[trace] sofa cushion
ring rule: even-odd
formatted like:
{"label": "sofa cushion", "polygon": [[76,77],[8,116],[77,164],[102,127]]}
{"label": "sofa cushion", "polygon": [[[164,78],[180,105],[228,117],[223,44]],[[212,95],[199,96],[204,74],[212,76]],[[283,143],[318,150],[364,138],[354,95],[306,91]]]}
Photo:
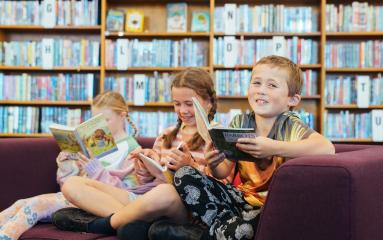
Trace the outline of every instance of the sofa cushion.
{"label": "sofa cushion", "polygon": [[59,240],[87,240],[94,239],[111,240],[115,240],[118,238],[115,236],[109,236],[98,234],[84,233],[80,233],[65,231],[58,230],[56,227],[51,224],[41,224],[41,223],[24,233],[19,239],[24,240],[28,240],[32,239],[36,240],[41,239],[48,240],[46,239]]}

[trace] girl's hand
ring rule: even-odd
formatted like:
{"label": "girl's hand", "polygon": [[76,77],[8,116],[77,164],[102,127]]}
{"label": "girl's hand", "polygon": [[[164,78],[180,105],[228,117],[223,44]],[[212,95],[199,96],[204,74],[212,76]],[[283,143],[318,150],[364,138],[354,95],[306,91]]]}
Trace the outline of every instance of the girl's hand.
{"label": "girl's hand", "polygon": [[150,182],[153,180],[154,176],[152,176],[148,170],[146,168],[144,164],[140,159],[136,158],[134,158],[134,170],[138,180],[140,184],[142,184]]}
{"label": "girl's hand", "polygon": [[84,169],[84,167],[90,160],[90,159],[86,157],[83,153],[79,152],[80,153],[77,153],[79,157],[77,161],[76,162],[76,163],[79,168],[80,169]]}
{"label": "girl's hand", "polygon": [[225,160],[225,156],[224,153],[223,153],[218,150],[214,149],[212,142],[208,142],[204,152],[204,156],[207,161],[207,163],[212,170],[214,169],[221,163]]}
{"label": "girl's hand", "polygon": [[160,157],[153,149],[140,149],[142,148],[134,150],[130,153],[130,156],[134,159],[140,160],[138,154],[140,153],[157,161],[159,161]]}
{"label": "girl's hand", "polygon": [[194,161],[189,150],[185,148],[185,152],[184,152],[179,149],[173,149],[169,155],[170,156],[166,159],[168,160],[160,163],[163,164],[165,164],[169,169],[175,171],[184,166],[190,165],[188,166],[194,166]]}
{"label": "girl's hand", "polygon": [[237,142],[236,147],[240,150],[247,153],[256,158],[262,159],[271,157],[277,154],[277,150],[276,146],[278,141],[266,137],[260,136],[259,137],[253,138],[241,138],[237,140]]}
{"label": "girl's hand", "polygon": [[56,159],[57,163],[62,162],[68,160],[76,160],[78,159],[78,155],[76,153],[72,153],[63,151],[61,151],[57,157]]}

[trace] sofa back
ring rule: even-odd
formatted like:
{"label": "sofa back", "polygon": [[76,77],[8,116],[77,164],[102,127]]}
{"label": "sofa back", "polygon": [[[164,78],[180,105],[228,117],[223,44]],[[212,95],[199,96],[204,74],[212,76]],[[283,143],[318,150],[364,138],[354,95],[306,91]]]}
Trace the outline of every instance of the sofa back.
{"label": "sofa back", "polygon": [[[16,200],[30,197],[45,193],[59,192],[59,187],[56,181],[56,173],[57,167],[56,162],[56,158],[60,150],[52,137],[46,138],[0,138],[0,160],[1,164],[0,171],[0,188],[2,191],[0,199],[0,211],[11,205]],[[154,142],[154,138],[139,138],[138,141],[143,148],[151,148]]]}

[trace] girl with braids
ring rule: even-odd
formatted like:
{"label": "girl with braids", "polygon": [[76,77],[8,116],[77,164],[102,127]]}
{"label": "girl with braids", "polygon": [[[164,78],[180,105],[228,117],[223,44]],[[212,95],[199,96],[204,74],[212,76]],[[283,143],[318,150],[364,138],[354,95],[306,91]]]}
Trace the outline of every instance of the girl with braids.
{"label": "girl with braids", "polygon": [[[103,113],[106,119],[108,125],[119,149],[115,154],[111,160],[99,161],[96,159],[86,162],[80,160],[77,154],[65,152],[60,152],[56,160],[58,165],[57,176],[57,182],[61,185],[72,175],[88,177],[78,177],[85,180],[93,179],[118,188],[127,188],[137,185],[137,179],[134,173],[134,162],[127,157],[128,153],[140,147],[134,137],[127,135],[129,125],[134,129],[134,136],[137,136],[137,129],[129,117],[126,103],[123,97],[118,93],[112,92],[108,92],[95,97],[91,106],[93,115]],[[61,192],[40,195],[26,199],[19,200],[11,206],[0,213],[0,239],[8,239],[6,240],[18,239],[21,234],[36,224],[40,220],[50,221],[52,213],[65,207],[74,206],[66,200]],[[134,199],[135,195],[132,192],[129,196]]]}
{"label": "girl with braids", "polygon": [[[129,190],[141,194],[136,200],[130,202],[122,201],[120,196],[125,195],[126,191],[108,186],[108,190],[98,191],[99,199],[108,199],[108,204],[99,204],[99,201],[95,201],[94,189],[74,189],[70,179],[65,183],[62,190],[67,199],[80,208],[102,217],[87,222],[59,217],[55,221],[56,226],[64,230],[83,231],[113,235],[120,226],[139,220],[141,225],[130,228],[134,232],[119,231],[128,233],[130,239],[142,238],[133,234],[146,234],[148,228],[142,229],[143,224],[164,216],[179,222],[186,222],[188,215],[179,197],[172,184],[168,184],[161,178],[152,176],[142,163],[137,156],[139,152],[148,156],[175,171],[184,166],[191,166],[205,174],[209,174],[204,156],[205,143],[197,131],[196,122],[192,100],[195,96],[208,114],[210,122],[214,117],[217,106],[213,81],[208,72],[198,68],[187,68],[174,76],[171,87],[171,92],[175,111],[178,117],[177,124],[166,129],[156,140],[152,149],[143,149],[137,150],[132,153],[136,161],[136,172],[140,185]],[[75,194],[80,191],[84,193],[81,199]],[[89,204],[93,201],[98,204]]]}

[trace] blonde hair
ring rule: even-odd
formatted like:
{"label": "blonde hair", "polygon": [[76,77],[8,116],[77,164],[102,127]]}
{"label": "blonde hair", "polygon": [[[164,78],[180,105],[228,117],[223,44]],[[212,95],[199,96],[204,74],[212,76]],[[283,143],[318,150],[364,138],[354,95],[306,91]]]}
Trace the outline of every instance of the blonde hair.
{"label": "blonde hair", "polygon": [[287,58],[279,56],[274,55],[270,55],[262,58],[254,65],[253,70],[254,72],[254,68],[258,65],[263,65],[261,64],[270,65],[273,67],[281,68],[286,69],[289,73],[289,77],[287,81],[288,89],[288,94],[290,97],[295,95],[296,94],[301,94],[301,92],[303,81],[303,75],[301,70],[297,65]]}
{"label": "blonde hair", "polygon": [[109,92],[102,93],[98,95],[94,98],[92,102],[92,106],[98,108],[105,107],[110,109],[116,113],[121,114],[122,112],[126,112],[126,119],[129,124],[133,128],[134,132],[133,136],[136,137],[138,136],[138,130],[136,126],[131,119],[128,113],[128,107],[122,95],[117,92],[107,91]]}
{"label": "blonde hair", "polygon": [[[210,74],[206,71],[200,68],[196,68],[190,67],[174,75],[171,86],[171,90],[173,87],[180,88],[188,88],[193,90],[203,99],[210,102],[212,106],[208,114],[208,120],[212,121],[216,112],[217,106],[216,92],[215,92],[213,80]],[[176,136],[181,126],[182,122],[178,117],[176,128],[168,134],[164,136],[164,145],[166,148],[170,148],[172,143]],[[193,136],[187,143],[190,150],[195,150],[206,144],[202,138],[197,132]]]}

